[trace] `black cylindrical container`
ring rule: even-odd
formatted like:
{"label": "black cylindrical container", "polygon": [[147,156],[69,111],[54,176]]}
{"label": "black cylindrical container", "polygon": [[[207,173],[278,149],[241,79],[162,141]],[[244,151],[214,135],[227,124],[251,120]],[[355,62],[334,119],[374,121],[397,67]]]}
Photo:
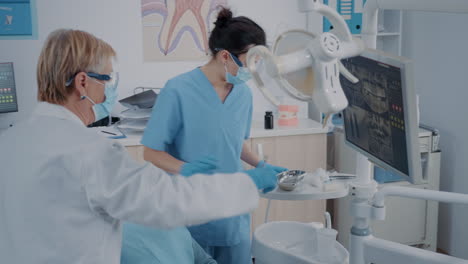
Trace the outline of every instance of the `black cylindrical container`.
{"label": "black cylindrical container", "polygon": [[274,127],[274,119],[273,115],[271,111],[267,111],[265,114],[265,116],[264,120],[265,120],[264,124],[264,128],[267,129],[273,129]]}

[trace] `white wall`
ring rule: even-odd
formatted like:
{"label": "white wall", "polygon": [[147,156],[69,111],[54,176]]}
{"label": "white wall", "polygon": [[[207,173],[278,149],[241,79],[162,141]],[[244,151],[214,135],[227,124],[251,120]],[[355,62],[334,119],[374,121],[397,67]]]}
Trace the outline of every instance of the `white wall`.
{"label": "white wall", "polygon": [[[466,27],[468,23],[468,15],[464,14],[428,13],[410,12],[404,15],[403,55],[413,59],[415,64],[415,84],[420,97],[421,122],[438,128],[441,133],[442,163],[441,174],[441,190],[468,194],[468,118],[467,114],[468,96],[468,63],[468,31]],[[468,259],[467,243],[468,239],[468,206],[453,206],[441,205],[439,217],[438,247],[443,249],[454,256]]]}
{"label": "white wall", "polygon": [[[81,0],[77,1],[65,0],[38,0],[37,4],[39,40],[0,40],[0,61],[13,61],[15,65],[15,72],[18,92],[20,113],[0,114],[0,128],[17,121],[30,114],[36,103],[36,86],[35,69],[40,50],[48,34],[58,28],[71,28],[85,30],[110,43],[118,52],[120,77],[119,99],[132,94],[133,88],[139,86],[162,87],[168,79],[203,64],[202,61],[151,63],[144,63],[142,57],[142,37],[140,7],[140,0]],[[265,30],[271,42],[278,30],[289,28],[305,28],[306,24],[305,14],[297,12],[296,1],[272,0],[229,0],[235,15],[245,15],[258,22]],[[262,119],[264,111],[273,108],[252,86],[254,95],[254,119]],[[307,109],[302,109],[301,116],[306,116]],[[122,108],[118,107],[115,112]]]}

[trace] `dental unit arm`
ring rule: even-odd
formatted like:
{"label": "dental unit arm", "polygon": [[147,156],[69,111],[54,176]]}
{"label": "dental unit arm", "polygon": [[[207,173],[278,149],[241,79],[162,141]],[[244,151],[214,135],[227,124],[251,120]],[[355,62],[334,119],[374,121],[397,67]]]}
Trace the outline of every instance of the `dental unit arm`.
{"label": "dental unit arm", "polygon": [[[299,10],[303,12],[315,11],[329,19],[334,26],[333,32],[326,32],[321,34],[308,43],[305,49],[299,50],[280,56],[275,56],[269,49],[264,46],[257,46],[250,49],[247,55],[247,65],[257,86],[267,99],[269,99],[274,105],[278,106],[279,102],[267,89],[258,72],[256,62],[259,58],[263,60],[266,72],[277,84],[295,98],[305,101],[313,101],[321,112],[328,115],[342,111],[348,104],[347,100],[340,83],[340,72],[346,78],[355,84],[358,80],[349,72],[345,68],[340,62],[341,59],[355,56],[360,54],[365,49],[362,41],[358,39],[353,39],[344,19],[333,9],[328,6],[323,4],[316,0],[299,0]],[[292,91],[285,86],[283,79],[286,74],[298,71],[307,67],[311,67],[314,71],[314,81],[311,93],[307,94],[300,91]]]}
{"label": "dental unit arm", "polygon": [[[377,238],[369,234],[362,233],[365,228],[361,228],[362,234],[351,236],[350,251],[350,264],[373,263],[385,264],[402,263],[425,264],[444,264],[448,263],[455,264],[467,264],[468,260],[461,259],[450,256],[444,255],[434,252],[417,248],[386,240]],[[360,203],[353,211],[353,216],[360,216],[361,220],[365,218],[370,219],[385,220],[385,207],[384,202],[386,197],[393,196],[435,201],[456,204],[461,204],[468,205],[468,194],[463,194],[412,188],[397,186],[388,186],[383,188],[374,195],[370,203]],[[356,231],[356,224],[352,227]]]}
{"label": "dental unit arm", "polygon": [[[316,12],[325,17],[331,22],[334,28],[331,32],[322,33],[318,36],[308,33],[307,42],[302,39],[306,46],[280,54],[276,54],[276,48],[272,51],[263,46],[257,46],[250,49],[247,55],[247,66],[251,72],[256,85],[267,99],[277,106],[279,102],[268,90],[257,69],[257,60],[262,60],[266,75],[270,78],[291,96],[302,101],[313,101],[319,111],[327,115],[339,112],[347,107],[348,103],[341,86],[339,77],[340,73],[347,79],[353,83],[358,83],[358,79],[345,69],[339,60],[359,55],[364,51],[365,45],[372,49],[376,49],[377,18],[379,9],[433,11],[457,13],[468,13],[468,0],[367,0],[363,10],[363,24],[362,35],[363,41],[353,38],[343,18],[333,9],[325,5],[321,4],[319,0],[298,0],[300,12]],[[373,236],[370,227],[371,220],[385,220],[385,212],[384,199],[388,195],[452,203],[468,204],[468,195],[401,187],[385,187],[378,191],[378,184],[373,180],[372,167],[368,159],[365,155],[358,153],[357,158],[356,171],[357,179],[349,183],[350,191],[349,195],[353,197],[350,210],[353,220],[353,224],[350,235],[349,264],[377,263],[382,264],[404,263],[423,264],[468,263],[468,260],[461,259],[432,252],[377,238]],[[313,69],[313,78],[303,78],[310,87],[306,89],[295,87],[287,81],[286,75],[299,72],[305,69]]]}
{"label": "dental unit arm", "polygon": [[[354,219],[350,239],[350,264],[377,263],[381,264],[400,263],[429,264],[461,263],[468,264],[468,260],[461,259],[384,240],[372,236],[370,226],[370,219],[384,220],[385,216],[384,198],[388,195],[451,203],[468,204],[468,195],[428,190],[422,190],[397,186],[385,187],[377,192],[377,186],[372,177],[370,161],[363,155],[358,152],[356,171],[358,178],[352,189],[353,199],[351,203],[351,213]],[[468,13],[468,2],[464,0],[446,0],[442,2],[438,0],[367,0],[363,10],[363,18],[362,37],[366,47],[375,49],[376,45],[378,17],[378,10],[409,10],[435,12]]]}

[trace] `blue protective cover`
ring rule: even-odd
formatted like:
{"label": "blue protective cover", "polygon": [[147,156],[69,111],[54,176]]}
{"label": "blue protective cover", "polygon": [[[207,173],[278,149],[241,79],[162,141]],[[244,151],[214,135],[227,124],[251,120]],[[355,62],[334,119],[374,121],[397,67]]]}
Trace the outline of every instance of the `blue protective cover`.
{"label": "blue protective cover", "polygon": [[379,183],[387,183],[391,182],[404,181],[405,179],[401,176],[395,173],[386,170],[376,166],[374,166],[374,179]]}
{"label": "blue protective cover", "polygon": [[121,257],[121,264],[153,264],[176,263],[187,263],[191,264],[195,263],[192,239],[191,235],[185,227],[170,229],[166,230],[147,227],[131,223],[125,223],[123,226],[123,235]]}

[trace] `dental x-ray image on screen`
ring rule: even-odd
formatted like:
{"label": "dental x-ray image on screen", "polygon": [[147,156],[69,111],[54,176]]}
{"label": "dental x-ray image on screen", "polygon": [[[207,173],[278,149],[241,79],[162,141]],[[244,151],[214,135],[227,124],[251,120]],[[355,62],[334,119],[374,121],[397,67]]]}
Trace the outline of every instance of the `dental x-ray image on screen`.
{"label": "dental x-ray image on screen", "polygon": [[342,60],[343,65],[360,81],[354,85],[341,75],[341,83],[350,105],[344,111],[344,123],[347,142],[365,154],[370,154],[379,165],[395,170],[400,174],[407,177],[411,175],[410,167],[414,166],[410,164],[413,154],[408,146],[408,128],[406,112],[407,108],[405,97],[407,94],[405,90],[406,81],[404,79],[405,63],[398,61],[398,57],[386,58],[391,62],[397,60],[397,64],[387,62],[383,53],[373,54],[377,51],[368,50],[360,56]]}

